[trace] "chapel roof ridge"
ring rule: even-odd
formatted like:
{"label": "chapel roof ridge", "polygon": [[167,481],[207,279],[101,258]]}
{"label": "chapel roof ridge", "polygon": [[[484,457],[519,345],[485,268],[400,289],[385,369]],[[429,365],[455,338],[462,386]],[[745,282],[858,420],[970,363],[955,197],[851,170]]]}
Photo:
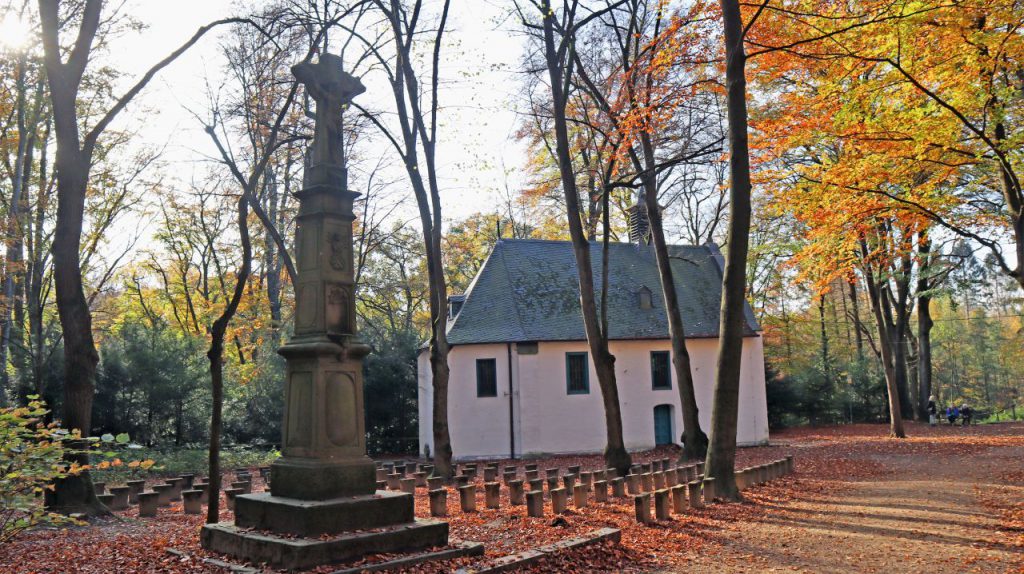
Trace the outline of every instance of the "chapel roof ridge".
{"label": "chapel roof ridge", "polygon": [[[545,243],[570,244],[573,242],[569,239],[553,239],[531,238],[499,238],[495,243]],[[710,241],[702,244],[688,243],[668,243],[667,247],[707,248],[710,245],[718,245]],[[638,246],[635,242],[627,241],[608,241],[609,245],[620,246],[625,245],[643,247],[648,247],[653,245],[644,244]],[[600,245],[604,242],[598,238],[594,240],[587,240],[590,245]]]}

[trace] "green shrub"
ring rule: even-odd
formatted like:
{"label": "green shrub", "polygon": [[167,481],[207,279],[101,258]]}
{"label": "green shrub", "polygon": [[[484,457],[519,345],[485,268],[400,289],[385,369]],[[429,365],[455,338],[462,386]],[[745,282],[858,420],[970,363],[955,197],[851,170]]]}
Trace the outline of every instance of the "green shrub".
{"label": "green shrub", "polygon": [[30,402],[24,407],[0,409],[0,512],[0,544],[6,543],[22,532],[37,525],[51,525],[77,523],[72,518],[46,511],[38,499],[45,489],[52,489],[55,481],[75,472],[81,472],[81,468],[68,468],[63,460],[65,452],[65,439],[70,438],[70,434],[54,425],[42,422],[47,411],[43,403],[35,397],[30,397]]}
{"label": "green shrub", "polygon": [[[119,450],[130,443],[129,435],[124,434],[82,438],[78,431],[69,432],[56,424],[45,422],[46,406],[37,396],[29,396],[27,406],[0,409],[0,510],[0,544],[7,542],[26,530],[41,525],[83,524],[67,516],[47,511],[42,505],[40,496],[47,490],[52,490],[57,480],[89,470],[101,472],[110,469],[128,468],[138,472],[145,471],[154,466],[154,460],[136,460],[126,463],[119,458]],[[84,453],[97,458],[99,463],[83,465],[73,461],[69,466],[65,456]]]}
{"label": "green shrub", "polygon": [[[185,473],[195,473],[201,475],[208,475],[208,450],[198,447],[155,449],[130,445],[118,451],[119,455],[158,460],[160,464],[149,468],[133,467],[128,465],[108,466],[99,471],[93,471],[93,475],[109,484],[122,482],[126,480],[151,476],[175,476]],[[248,468],[266,466],[280,456],[279,450],[234,445],[221,448],[221,471],[244,467]]]}

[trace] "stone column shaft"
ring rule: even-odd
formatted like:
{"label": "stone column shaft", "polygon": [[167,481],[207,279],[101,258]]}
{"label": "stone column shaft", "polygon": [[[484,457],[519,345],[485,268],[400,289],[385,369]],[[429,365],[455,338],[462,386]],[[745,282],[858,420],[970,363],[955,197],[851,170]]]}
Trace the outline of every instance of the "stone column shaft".
{"label": "stone column shaft", "polygon": [[353,202],[358,194],[344,190],[344,169],[319,166],[311,168],[317,176],[309,180],[329,183],[314,183],[295,194],[299,201],[296,236],[296,263],[297,267],[295,337],[278,351],[287,361],[287,373],[282,448],[283,457],[272,465],[271,491],[275,496],[319,500],[348,496],[372,494],[376,489],[375,467],[366,454],[363,400],[362,360],[369,348],[355,340],[355,314],[352,234]]}

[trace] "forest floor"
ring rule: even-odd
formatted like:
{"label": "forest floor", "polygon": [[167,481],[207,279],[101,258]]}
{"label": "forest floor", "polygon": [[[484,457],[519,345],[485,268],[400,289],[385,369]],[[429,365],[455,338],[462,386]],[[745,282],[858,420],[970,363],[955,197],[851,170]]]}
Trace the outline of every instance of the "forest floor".
{"label": "forest floor", "polygon": [[[448,495],[452,539],[482,541],[487,549],[486,556],[426,565],[412,572],[470,572],[502,556],[610,526],[622,529],[622,541],[550,558],[527,570],[533,572],[816,572],[888,572],[892,571],[1024,573],[1024,423],[977,426],[968,428],[908,424],[908,440],[888,439],[885,425],[864,425],[794,429],[773,433],[771,446],[738,450],[738,465],[745,466],[795,455],[796,474],[746,491],[743,504],[717,504],[647,527],[633,521],[632,501],[625,500],[570,510],[558,520],[526,517],[524,507],[510,507],[503,487],[501,510],[485,510],[481,491],[477,513],[461,513],[455,493]],[[225,572],[198,559],[210,556],[197,546],[202,517],[182,515],[180,502],[151,519],[138,519],[134,509],[88,527],[30,532],[0,549],[0,573]],[[590,469],[601,467],[599,456],[551,458],[541,461],[540,468],[578,464]],[[637,463],[670,455],[665,449],[633,455]],[[417,516],[427,516],[426,492],[419,488],[416,496]],[[191,557],[183,558],[167,554],[168,547],[183,551]],[[225,509],[220,519],[228,521],[234,518]]]}
{"label": "forest floor", "polygon": [[[885,430],[868,426],[825,429],[799,429],[773,436],[773,442],[787,443],[795,449],[797,461],[802,451],[827,463],[829,458],[862,467],[845,477],[829,472],[802,473],[790,498],[780,503],[762,502],[758,516],[722,533],[715,552],[693,554],[684,566],[687,573],[750,572],[802,572],[827,573],[864,572],[993,573],[1024,572],[1024,424],[1003,424],[967,428],[915,425],[908,427],[909,440],[899,442],[879,437]],[[800,483],[819,482],[827,488],[799,493]],[[667,568],[664,573],[684,570]]]}

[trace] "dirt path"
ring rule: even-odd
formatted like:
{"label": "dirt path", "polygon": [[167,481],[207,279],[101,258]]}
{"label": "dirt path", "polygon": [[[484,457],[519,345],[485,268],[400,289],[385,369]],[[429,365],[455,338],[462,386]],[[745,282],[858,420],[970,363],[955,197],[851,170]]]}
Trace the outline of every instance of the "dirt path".
{"label": "dirt path", "polygon": [[[835,482],[821,492],[797,496],[795,500],[766,507],[761,519],[741,523],[720,534],[718,551],[693,556],[683,571],[701,573],[734,572],[812,572],[816,573],[877,572],[926,572],[930,574],[976,572],[989,573],[1024,572],[1024,550],[1019,544],[1020,531],[1004,531],[999,510],[1024,500],[1024,486],[1008,483],[1007,476],[1024,470],[1024,449],[1017,440],[1002,446],[967,445],[971,454],[933,452],[927,437],[890,455],[867,449],[837,456],[837,462],[848,463],[852,461],[866,469],[887,469],[879,476]],[[927,429],[936,437],[947,430]],[[804,445],[808,449],[835,447]]]}

